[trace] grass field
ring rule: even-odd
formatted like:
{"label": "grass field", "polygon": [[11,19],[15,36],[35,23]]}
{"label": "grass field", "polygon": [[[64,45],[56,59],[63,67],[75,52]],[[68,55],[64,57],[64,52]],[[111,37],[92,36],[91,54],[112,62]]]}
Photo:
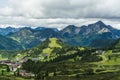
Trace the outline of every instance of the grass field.
{"label": "grass field", "polygon": [[56,38],[50,38],[50,40],[49,47],[54,48],[55,47],[62,48],[62,46],[60,46],[57,42],[58,39]]}

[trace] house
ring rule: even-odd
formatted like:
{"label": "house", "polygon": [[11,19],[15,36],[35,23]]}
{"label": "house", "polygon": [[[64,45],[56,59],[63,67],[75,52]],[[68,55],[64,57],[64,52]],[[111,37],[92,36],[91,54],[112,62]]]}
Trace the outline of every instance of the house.
{"label": "house", "polygon": [[33,77],[36,76],[32,73],[29,73],[24,70],[20,70],[19,73],[20,76],[27,77]]}
{"label": "house", "polygon": [[96,50],[97,51],[94,53],[103,54],[106,52],[102,50]]}
{"label": "house", "polygon": [[1,63],[0,64],[4,64],[9,66],[10,70],[11,71],[15,71],[19,68],[21,68],[21,63],[19,62],[14,62],[10,60],[2,60],[4,61],[0,61]]}
{"label": "house", "polygon": [[26,62],[29,58],[30,57],[25,57],[20,60],[21,63]]}
{"label": "house", "polygon": [[9,67],[11,71],[16,71],[18,68],[18,66],[16,65],[13,65],[9,66]]}
{"label": "house", "polygon": [[7,65],[11,64],[11,60],[4,60],[0,62],[2,63],[0,64],[6,64]]}
{"label": "house", "polygon": [[13,63],[15,62],[11,63],[11,65],[9,65],[9,67],[11,71],[15,71],[19,68],[21,68],[21,64],[17,62]]}
{"label": "house", "polygon": [[39,61],[41,59],[37,58],[32,58],[32,61]]}

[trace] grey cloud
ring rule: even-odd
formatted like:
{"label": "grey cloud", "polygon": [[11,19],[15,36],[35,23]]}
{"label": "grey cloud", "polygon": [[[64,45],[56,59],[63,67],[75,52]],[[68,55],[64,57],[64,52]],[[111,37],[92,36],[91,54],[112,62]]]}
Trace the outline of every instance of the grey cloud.
{"label": "grey cloud", "polygon": [[96,20],[102,20],[106,22],[104,23],[108,23],[116,27],[120,28],[119,22],[120,16],[120,5],[119,7],[120,0],[8,0],[8,5],[5,7],[1,7],[0,10],[0,25],[19,25],[24,26],[22,25],[35,26],[43,26],[54,27],[58,27],[59,29],[64,27],[70,24],[76,25],[79,26],[87,24],[94,22],[98,21]]}
{"label": "grey cloud", "polygon": [[[9,10],[11,9],[11,12],[12,13],[7,15],[10,16],[21,16],[31,18],[119,18],[120,16],[120,7],[119,5],[120,1],[118,0],[20,0],[22,1],[16,0],[9,0],[10,5],[6,6],[9,7]],[[2,10],[2,14],[5,14],[4,10],[3,12]],[[9,13],[10,11],[8,12]]]}

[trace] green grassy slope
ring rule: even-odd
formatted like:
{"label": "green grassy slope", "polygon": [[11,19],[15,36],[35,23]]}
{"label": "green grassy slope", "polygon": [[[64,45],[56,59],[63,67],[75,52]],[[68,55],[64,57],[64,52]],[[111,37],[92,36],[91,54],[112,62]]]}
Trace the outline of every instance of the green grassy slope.
{"label": "green grassy slope", "polygon": [[[53,80],[62,80],[60,79],[66,80],[64,79],[73,80],[119,80],[120,78],[120,56],[119,47],[117,52],[114,52],[114,50],[101,50],[104,51],[104,54],[98,53],[97,54],[95,49],[84,48],[82,47],[74,47],[68,46],[61,42],[59,39],[55,38],[51,38],[49,39],[48,39],[37,46],[31,49],[20,52],[17,53],[14,58],[18,60],[24,57],[37,58],[38,58],[41,60],[39,61],[33,61],[29,63],[29,62],[26,63],[23,68],[27,67],[27,66],[32,69],[28,69],[31,70],[35,69],[35,71],[38,71],[42,72],[44,73],[40,73],[44,75],[46,71],[48,71],[48,75],[50,75],[46,77],[46,79]],[[56,76],[54,75],[55,73],[56,70]],[[42,61],[41,59],[42,57],[43,59]],[[40,66],[40,70],[39,68]]]}
{"label": "green grassy slope", "polygon": [[9,38],[7,38],[3,36],[0,35],[0,49],[3,50],[19,50],[24,48],[16,41]]}

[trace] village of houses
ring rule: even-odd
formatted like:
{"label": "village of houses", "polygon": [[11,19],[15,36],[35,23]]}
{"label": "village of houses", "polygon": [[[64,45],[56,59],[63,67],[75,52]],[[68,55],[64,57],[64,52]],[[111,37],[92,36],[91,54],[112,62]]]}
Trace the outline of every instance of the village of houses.
{"label": "village of houses", "polygon": [[[19,75],[23,77],[32,77],[36,76],[32,73],[29,73],[24,70],[21,70],[22,66],[22,63],[28,61],[26,60],[31,59],[29,57],[25,57],[21,59],[16,62],[8,59],[9,60],[0,60],[0,64],[4,64],[9,66],[10,71],[14,72],[18,71],[16,70],[19,69]],[[104,54],[106,52],[101,50],[96,50],[95,53],[100,54]],[[38,58],[33,58],[30,60],[35,61],[41,60]],[[41,55],[45,57],[47,55]],[[42,57],[41,56],[41,58],[42,58]]]}
{"label": "village of houses", "polygon": [[[23,77],[34,77],[34,74],[33,73],[29,73],[24,70],[21,70],[22,66],[22,63],[27,61],[29,58],[27,57],[25,57],[19,60],[20,61],[15,62],[11,60],[0,60],[0,64],[3,64],[8,65],[11,72],[16,72],[17,70],[18,68],[19,70],[19,75]],[[32,58],[33,62],[34,61],[38,60],[38,58]]]}

